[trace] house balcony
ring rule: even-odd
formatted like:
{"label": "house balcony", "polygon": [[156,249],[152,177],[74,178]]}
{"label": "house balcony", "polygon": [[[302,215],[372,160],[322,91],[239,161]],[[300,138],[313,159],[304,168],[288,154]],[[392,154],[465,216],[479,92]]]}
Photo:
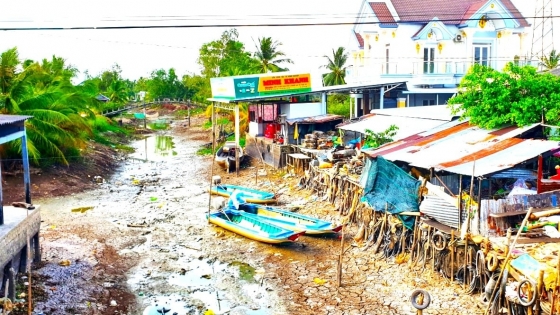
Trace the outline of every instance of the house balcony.
{"label": "house balcony", "polygon": [[[393,79],[396,81],[405,81],[412,85],[436,85],[453,86],[459,84],[461,80],[475,62],[470,58],[460,59],[455,58],[451,59],[437,59],[433,61],[414,61],[374,62],[367,65],[348,67],[346,71],[346,81],[350,84],[370,83],[380,79],[386,80]],[[486,59],[478,62],[501,70],[512,59]],[[528,64],[530,62],[519,61],[519,65]]]}

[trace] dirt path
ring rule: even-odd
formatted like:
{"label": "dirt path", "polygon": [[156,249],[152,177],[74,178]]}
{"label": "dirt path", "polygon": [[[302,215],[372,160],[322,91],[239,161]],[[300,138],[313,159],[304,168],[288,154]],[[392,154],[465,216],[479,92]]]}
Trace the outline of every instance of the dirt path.
{"label": "dirt path", "polygon": [[[36,286],[35,311],[47,314],[156,314],[164,308],[169,314],[415,314],[408,300],[411,290],[421,287],[431,291],[433,303],[426,314],[478,314],[475,297],[463,296],[459,287],[443,282],[436,274],[429,277],[410,270],[406,266],[375,259],[371,254],[358,248],[351,248],[344,258],[342,288],[336,288],[336,267],[340,241],[339,237],[303,237],[298,243],[285,246],[273,246],[255,242],[208,224],[205,217],[208,206],[208,187],[211,160],[194,154],[201,144],[207,142],[208,133],[194,127],[188,130],[183,122],[176,121],[168,135],[173,136],[174,147],[166,147],[166,154],[154,154],[148,162],[142,161],[142,147],[149,143],[136,142],[140,153],[122,163],[113,176],[109,176],[93,190],[64,197],[35,200],[42,208],[42,239],[43,261],[32,278],[39,281]],[[276,172],[275,176],[261,176],[256,187],[282,193],[280,203],[298,201],[304,205],[300,212],[335,221],[339,218],[332,206],[320,201],[308,191],[299,190],[293,179]],[[249,167],[241,172],[241,177],[215,170],[225,182],[255,186],[255,168]],[[163,134],[156,143],[166,143]]]}

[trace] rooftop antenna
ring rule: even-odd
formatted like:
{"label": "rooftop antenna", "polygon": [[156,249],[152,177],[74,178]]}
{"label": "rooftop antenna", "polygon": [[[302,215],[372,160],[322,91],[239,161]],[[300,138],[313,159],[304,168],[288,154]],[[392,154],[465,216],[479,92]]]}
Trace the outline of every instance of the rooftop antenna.
{"label": "rooftop antenna", "polygon": [[533,22],[533,34],[531,50],[531,61],[536,60],[540,61],[542,57],[547,56],[554,48],[553,37],[553,0],[536,0],[535,11]]}

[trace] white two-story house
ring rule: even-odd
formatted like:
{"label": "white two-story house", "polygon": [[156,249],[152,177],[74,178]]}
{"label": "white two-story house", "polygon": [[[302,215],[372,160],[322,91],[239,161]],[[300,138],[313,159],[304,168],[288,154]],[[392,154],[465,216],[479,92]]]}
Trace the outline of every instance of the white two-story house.
{"label": "white two-story house", "polygon": [[389,91],[383,89],[364,91],[353,95],[358,115],[363,115],[373,109],[397,107],[436,105],[443,104],[456,93],[458,84],[473,63],[479,63],[501,70],[507,62],[514,61],[524,63],[526,58],[526,36],[530,25],[510,0],[381,0],[372,3],[366,0],[362,4],[359,15],[352,31],[355,46],[351,47],[346,81],[350,84],[369,84],[390,79],[403,83]]}

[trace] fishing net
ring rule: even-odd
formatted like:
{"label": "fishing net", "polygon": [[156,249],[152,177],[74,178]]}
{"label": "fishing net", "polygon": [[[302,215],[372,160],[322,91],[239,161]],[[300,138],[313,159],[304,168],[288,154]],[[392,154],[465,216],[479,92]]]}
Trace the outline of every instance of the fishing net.
{"label": "fishing net", "polygon": [[[380,212],[384,212],[387,206],[387,211],[391,214],[396,214],[407,211],[418,212],[419,210],[418,196],[421,183],[396,165],[386,160],[379,155],[376,159],[366,159],[366,164],[360,178],[360,183],[364,190],[364,194],[361,200],[366,203],[376,211]],[[408,229],[412,229],[414,222],[414,218],[410,216],[399,216],[398,217]]]}

